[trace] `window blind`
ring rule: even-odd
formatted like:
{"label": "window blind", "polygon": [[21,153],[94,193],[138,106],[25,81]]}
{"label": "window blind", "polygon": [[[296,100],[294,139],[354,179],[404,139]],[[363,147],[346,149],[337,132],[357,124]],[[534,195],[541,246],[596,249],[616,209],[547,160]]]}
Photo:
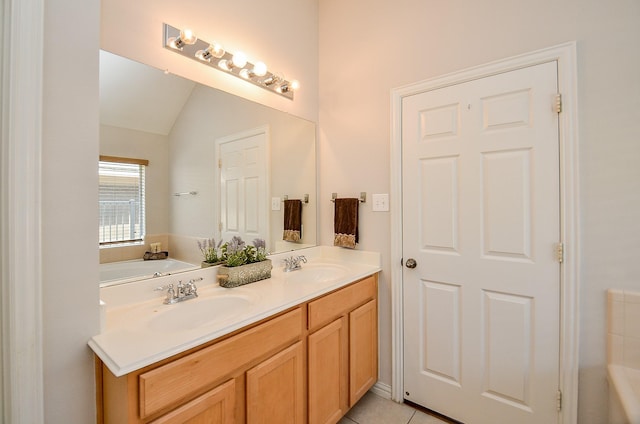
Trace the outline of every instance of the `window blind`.
{"label": "window blind", "polygon": [[99,241],[101,245],[142,241],[145,234],[145,166],[149,162],[135,159],[105,157],[101,157],[99,164]]}

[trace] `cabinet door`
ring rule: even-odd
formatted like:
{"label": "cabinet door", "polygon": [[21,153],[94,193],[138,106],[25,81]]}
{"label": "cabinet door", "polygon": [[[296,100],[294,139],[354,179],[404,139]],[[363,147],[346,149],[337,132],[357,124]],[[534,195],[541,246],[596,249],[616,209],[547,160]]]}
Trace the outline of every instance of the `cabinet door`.
{"label": "cabinet door", "polygon": [[352,406],[377,382],[378,354],[377,315],[377,304],[375,299],[356,309],[349,314],[349,327],[350,331],[349,346],[349,365],[350,369],[349,388],[349,405]]}
{"label": "cabinet door", "polygon": [[235,423],[234,415],[235,389],[235,380],[231,380],[211,390],[171,412],[151,422],[150,424],[231,424]]}
{"label": "cabinet door", "polygon": [[246,373],[247,397],[247,424],[302,424],[304,420],[304,353],[302,342],[298,342],[251,369]]}
{"label": "cabinet door", "polygon": [[348,341],[347,318],[343,317],[320,329],[308,337],[308,394],[309,424],[336,424],[348,409]]}

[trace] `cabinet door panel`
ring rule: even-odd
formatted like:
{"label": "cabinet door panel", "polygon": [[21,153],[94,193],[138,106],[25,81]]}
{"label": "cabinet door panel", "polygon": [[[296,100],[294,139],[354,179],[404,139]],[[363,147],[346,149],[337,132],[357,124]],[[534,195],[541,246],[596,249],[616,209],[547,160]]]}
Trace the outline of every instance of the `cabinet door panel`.
{"label": "cabinet door panel", "polygon": [[270,358],[248,371],[246,375],[247,395],[247,424],[302,424],[304,420],[304,353],[302,341],[297,343]]}
{"label": "cabinet door panel", "polygon": [[342,317],[312,334],[308,338],[308,392],[309,424],[332,424],[338,422],[348,408],[348,340],[347,317]]}
{"label": "cabinet door panel", "polygon": [[353,311],[349,314],[350,342],[349,353],[350,379],[349,383],[350,387],[349,402],[352,407],[373,385],[377,380],[378,358],[377,342],[378,337],[377,332],[377,304],[376,300],[372,300]]}
{"label": "cabinet door panel", "polygon": [[234,424],[235,380],[231,380],[223,384],[200,396],[175,410],[151,422],[150,424]]}

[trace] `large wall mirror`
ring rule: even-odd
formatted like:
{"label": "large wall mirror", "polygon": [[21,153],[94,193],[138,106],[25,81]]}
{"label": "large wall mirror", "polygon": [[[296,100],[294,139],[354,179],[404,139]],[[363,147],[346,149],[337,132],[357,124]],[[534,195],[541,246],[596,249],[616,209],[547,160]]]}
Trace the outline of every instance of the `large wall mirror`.
{"label": "large wall mirror", "polygon": [[[101,264],[140,258],[151,242],[160,242],[171,258],[198,265],[202,258],[196,242],[210,238],[218,240],[232,234],[225,230],[229,223],[241,228],[247,222],[260,224],[258,238],[265,239],[270,252],[282,252],[316,245],[317,230],[316,223],[316,127],[314,123],[194,82],[101,50],[100,62],[100,155],[149,160],[146,170],[146,235],[144,245],[131,247],[107,247],[100,249]],[[220,164],[224,148],[237,140],[245,140],[257,136],[265,146],[257,159],[263,163],[262,177],[265,185],[241,189],[226,184],[225,175]],[[296,243],[283,240],[284,199],[305,199],[309,201],[302,206],[302,239]],[[230,212],[229,204],[236,204]]]}

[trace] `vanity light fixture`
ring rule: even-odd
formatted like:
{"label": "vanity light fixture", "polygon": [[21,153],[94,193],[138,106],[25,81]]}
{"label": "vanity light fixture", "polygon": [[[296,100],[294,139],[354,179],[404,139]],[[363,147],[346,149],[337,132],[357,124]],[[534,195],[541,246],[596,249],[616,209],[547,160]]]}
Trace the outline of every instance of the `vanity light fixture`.
{"label": "vanity light fixture", "polygon": [[267,66],[262,62],[250,63],[244,53],[239,51],[234,53],[227,52],[219,43],[210,43],[198,39],[193,32],[187,29],[181,30],[164,23],[164,47],[181,55],[248,81],[258,86],[293,100],[294,92],[300,87],[297,80],[288,81],[280,74],[269,72]]}

